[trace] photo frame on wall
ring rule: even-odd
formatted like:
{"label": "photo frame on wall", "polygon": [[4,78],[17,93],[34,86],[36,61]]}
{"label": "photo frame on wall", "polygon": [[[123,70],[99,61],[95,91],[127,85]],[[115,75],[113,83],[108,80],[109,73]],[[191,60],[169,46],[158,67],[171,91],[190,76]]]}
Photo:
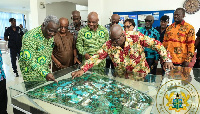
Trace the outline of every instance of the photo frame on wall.
{"label": "photo frame on wall", "polygon": [[169,22],[169,24],[172,24],[174,22],[173,17],[174,11],[176,10],[164,10],[160,11],[141,11],[125,12],[113,12],[113,14],[118,14],[120,16],[121,20],[120,21],[122,27],[123,25],[123,21],[128,18],[130,18],[134,19],[136,26],[135,25],[135,30],[139,30],[140,28],[144,27],[144,22],[145,24],[144,20],[147,15],[151,15],[154,16],[154,20],[153,27],[161,26],[160,25],[160,18],[164,15],[168,15],[170,17]]}

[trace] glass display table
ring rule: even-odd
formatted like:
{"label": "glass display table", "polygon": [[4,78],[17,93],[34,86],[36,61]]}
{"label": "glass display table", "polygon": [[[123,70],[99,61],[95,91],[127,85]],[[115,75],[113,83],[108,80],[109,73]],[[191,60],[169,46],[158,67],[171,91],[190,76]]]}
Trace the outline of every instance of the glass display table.
{"label": "glass display table", "polygon": [[[107,74],[103,72],[104,73],[99,74],[92,70],[87,72],[82,76],[73,80],[71,78],[71,72],[78,70],[80,66],[73,66],[54,73],[56,80],[58,80],[58,84],[51,82],[39,82],[23,83],[13,86],[9,88],[11,92],[11,101],[14,108],[22,112],[27,113],[43,114],[48,113],[57,113],[61,114],[72,113],[131,113],[142,113],[146,114],[151,113],[159,113],[160,110],[157,109],[158,100],[161,101],[158,97],[160,90],[165,91],[166,87],[163,89],[159,89],[170,79],[182,79],[177,77],[181,72],[174,77],[173,78],[174,73],[178,68],[175,69],[166,73],[165,78],[160,75],[152,76],[154,75],[148,75],[145,79],[137,78],[137,76],[133,78],[128,79],[116,77],[112,76],[111,71]],[[188,67],[188,69],[184,69],[189,72]],[[108,71],[111,69],[104,69]],[[187,93],[185,93],[185,94],[187,98]],[[169,86],[169,84],[166,85]]]}

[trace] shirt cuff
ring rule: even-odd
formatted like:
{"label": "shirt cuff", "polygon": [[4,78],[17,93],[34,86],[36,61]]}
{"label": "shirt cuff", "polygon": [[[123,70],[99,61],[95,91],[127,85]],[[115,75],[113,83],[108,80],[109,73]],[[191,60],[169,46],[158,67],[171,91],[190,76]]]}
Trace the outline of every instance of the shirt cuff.
{"label": "shirt cuff", "polygon": [[87,53],[84,51],[83,54],[83,56]]}

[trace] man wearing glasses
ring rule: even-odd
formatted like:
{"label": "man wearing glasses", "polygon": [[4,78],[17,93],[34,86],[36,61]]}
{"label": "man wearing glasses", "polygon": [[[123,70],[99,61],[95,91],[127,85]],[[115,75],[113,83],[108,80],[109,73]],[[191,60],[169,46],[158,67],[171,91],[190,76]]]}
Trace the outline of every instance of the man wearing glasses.
{"label": "man wearing glasses", "polygon": [[[79,32],[77,41],[76,46],[80,54],[82,54],[83,58],[82,61],[84,64],[85,60],[86,60],[90,59],[92,55],[96,54],[96,53],[108,39],[109,37],[108,32],[106,28],[98,24],[99,19],[98,18],[98,14],[95,12],[90,12],[88,16],[88,25],[80,30]],[[104,59],[101,63],[93,67],[93,71],[94,69],[95,71],[103,74],[105,69],[106,62]]]}
{"label": "man wearing glasses", "polygon": [[[158,31],[152,27],[152,26],[154,22],[154,17],[152,15],[148,15],[145,19],[145,27],[139,30],[141,33],[145,35],[150,37],[151,38],[155,38],[155,40],[161,41],[159,40],[160,36],[160,35]],[[159,54],[155,51],[149,48],[145,48],[144,50],[147,62],[150,68],[150,74],[156,75],[156,71],[158,63]]]}
{"label": "man wearing glasses", "polygon": [[53,62],[52,71],[54,72],[67,67],[71,66],[76,63],[76,62],[80,64],[80,62],[77,57],[77,54],[75,46],[75,41],[74,41],[72,33],[69,32],[68,29],[69,22],[67,18],[61,18],[59,19],[60,25],[59,31],[54,37],[54,43],[55,43],[52,56],[51,55]]}
{"label": "man wearing glasses", "polygon": [[[113,26],[111,25],[118,24],[120,20],[120,16],[118,14],[114,14],[111,16],[110,23],[104,26],[107,28],[108,32],[110,32],[110,28]],[[107,56],[106,59],[106,74],[108,75],[109,70],[108,70],[110,67],[111,65],[111,72],[113,76],[114,74],[114,66],[109,56]]]}
{"label": "man wearing glasses", "polygon": [[166,50],[162,44],[158,41],[154,39],[144,35],[139,32],[135,31],[131,31],[126,34],[124,32],[120,25],[115,25],[111,26],[110,32],[110,36],[111,40],[110,40],[105,43],[104,44],[101,49],[97,51],[95,55],[94,55],[88,60],[85,63],[81,68],[81,70],[73,72],[72,74],[72,78],[79,77],[83,75],[87,70],[91,68],[95,65],[97,65],[109,55],[115,67],[115,71],[118,72],[118,76],[122,77],[129,78],[129,75],[131,75],[137,72],[139,73],[139,76],[143,77],[150,72],[150,70],[146,60],[144,51],[143,47],[147,47],[152,49],[158,51],[158,52],[164,61],[164,69],[171,69],[174,67],[171,61],[169,53]]}

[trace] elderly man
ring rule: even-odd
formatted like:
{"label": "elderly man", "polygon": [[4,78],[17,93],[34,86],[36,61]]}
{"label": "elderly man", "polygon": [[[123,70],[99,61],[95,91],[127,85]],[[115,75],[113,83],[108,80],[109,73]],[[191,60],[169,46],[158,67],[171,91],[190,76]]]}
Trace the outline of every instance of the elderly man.
{"label": "elderly man", "polygon": [[[80,12],[78,11],[72,11],[72,17],[70,18],[74,21],[68,26],[69,31],[73,34],[75,43],[76,45],[79,30],[86,26],[86,23],[85,22],[81,20]],[[80,61],[82,61],[82,55],[80,54],[79,53],[77,49],[77,54],[79,62]]]}
{"label": "elderly man", "polygon": [[4,38],[7,42],[8,40],[8,48],[10,48],[10,54],[11,60],[13,71],[16,75],[16,77],[19,77],[17,69],[16,61],[17,59],[15,58],[19,57],[20,52],[22,44],[22,37],[24,34],[21,28],[17,26],[16,25],[16,19],[12,18],[10,18],[9,21],[11,24],[11,26],[6,29],[4,34]]}
{"label": "elderly man", "polygon": [[[85,63],[81,68],[81,70],[72,73],[72,77],[79,77],[85,72],[89,69],[98,64],[109,55],[111,59],[114,64],[115,68],[119,75],[117,76],[123,76],[126,78],[127,74],[131,74],[137,72],[142,74],[143,73],[147,74],[150,70],[148,65],[146,61],[145,55],[143,47],[146,47],[151,48],[158,51],[165,63],[164,62],[164,67],[165,69],[169,69],[173,68],[173,64],[171,63],[170,56],[160,42],[154,39],[147,36],[145,36],[139,32],[135,31],[131,31],[126,34],[124,32],[120,25],[113,25],[111,28],[110,32],[110,36],[111,40],[107,41],[102,47],[99,51],[88,60]],[[142,75],[140,76],[145,76],[143,75]]]}
{"label": "elderly man", "polygon": [[80,61],[78,61],[77,55],[75,47],[75,44],[72,33],[71,34],[68,30],[68,26],[69,22],[67,18],[60,18],[59,23],[60,21],[60,29],[59,31],[54,37],[55,46],[54,47],[52,56],[53,64],[52,71],[54,72],[59,70],[63,68],[65,68],[71,66],[75,63],[78,62],[80,65]]}
{"label": "elderly man", "polygon": [[[154,38],[159,41],[160,41],[159,39],[160,35],[158,31],[152,27],[152,26],[154,22],[154,17],[152,15],[148,15],[145,19],[145,27],[139,30],[141,33],[145,35],[151,37],[149,38]],[[150,68],[150,73],[154,75],[156,75],[156,71],[158,62],[159,54],[155,51],[149,48],[145,48],[145,54],[147,62]]]}
{"label": "elderly man", "polygon": [[[111,25],[118,24],[120,20],[120,16],[118,14],[114,14],[111,16],[110,23],[104,26],[107,28],[108,32],[110,32],[110,28],[113,26]],[[114,66],[109,56],[107,56],[106,61],[106,74],[108,75],[109,70],[108,70],[110,67],[111,65],[111,72],[113,76],[114,74]]]}
{"label": "elderly man", "polygon": [[59,26],[59,21],[56,16],[53,16],[51,15],[46,17],[42,25],[27,32],[23,37],[22,44],[22,48],[20,54],[20,58],[19,62],[21,71],[25,82],[29,82],[45,81],[45,79],[48,81],[53,81],[57,82],[54,77],[52,73],[50,73],[49,65],[51,61],[51,57],[54,45],[54,38],[53,38],[58,30]]}
{"label": "elderly man", "polygon": [[[90,12],[88,16],[88,26],[85,27],[80,30],[79,32],[77,41],[76,46],[79,52],[83,57],[82,63],[83,62],[84,64],[85,60],[86,60],[90,59],[92,55],[94,55],[102,46],[108,39],[109,38],[107,29],[104,27],[98,24],[99,19],[98,18],[98,14],[95,12]],[[103,71],[105,67],[106,62],[104,59],[101,63],[96,66],[94,66],[93,70],[99,70],[99,73],[103,73],[105,71]]]}
{"label": "elderly man", "polygon": [[167,28],[165,33],[164,38],[163,44],[170,53],[170,54],[172,57],[172,61],[175,66],[180,66],[188,67],[189,63],[190,62],[191,62],[194,55],[195,33],[195,31],[193,26],[186,22],[185,22],[183,18],[185,17],[185,10],[182,8],[177,8],[174,13],[174,20],[175,22],[168,27]]}

